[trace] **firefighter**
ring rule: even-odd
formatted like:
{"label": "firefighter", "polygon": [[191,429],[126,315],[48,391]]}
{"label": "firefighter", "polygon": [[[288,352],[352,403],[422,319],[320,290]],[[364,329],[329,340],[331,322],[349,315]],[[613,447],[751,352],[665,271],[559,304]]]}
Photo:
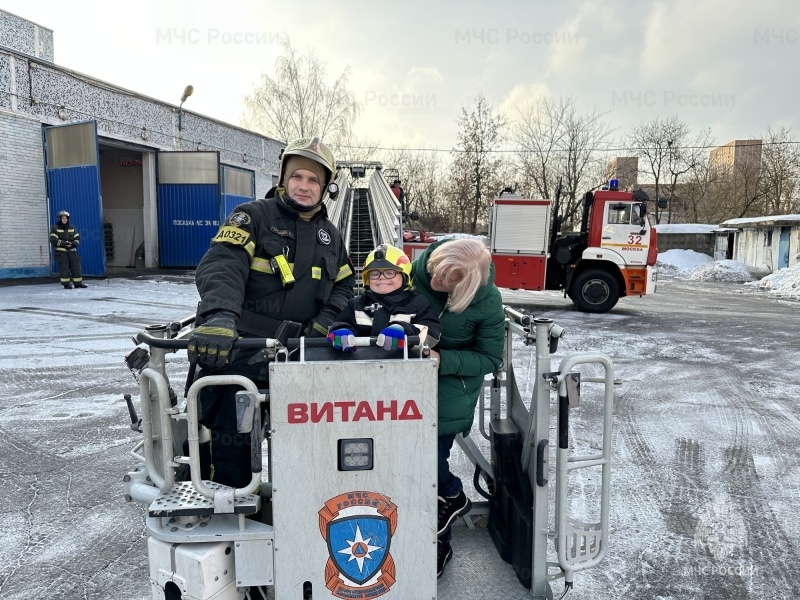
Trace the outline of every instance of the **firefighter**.
{"label": "firefighter", "polygon": [[401,182],[399,179],[395,179],[390,187],[395,196],[399,203],[401,214],[405,207],[405,194],[404,190],[401,186]]}
{"label": "firefighter", "polygon": [[67,211],[63,210],[57,213],[57,221],[50,230],[49,239],[54,249],[54,255],[58,266],[60,281],[65,289],[81,288],[89,287],[83,282],[81,270],[81,260],[77,250],[80,243],[80,233],[69,223],[70,215]]}
{"label": "firefighter", "polygon": [[[189,359],[201,366],[201,374],[241,374],[253,380],[260,389],[268,387],[266,362],[257,360],[258,350],[241,351],[234,357],[233,343],[239,337],[326,336],[330,324],[353,296],[354,274],[343,239],[328,216],[321,198],[334,177],[336,167],[333,155],[326,145],[315,137],[298,140],[288,145],[281,157],[278,184],[264,198],[238,206],[221,225],[196,271],[196,283],[200,298],[195,325],[188,348]],[[251,478],[249,434],[236,433],[235,386],[208,386],[200,392],[201,423],[210,429],[213,472],[205,471],[218,483],[239,488],[248,484]]]}
{"label": "firefighter", "polygon": [[441,335],[441,323],[426,298],[413,291],[410,260],[402,250],[387,244],[381,244],[368,255],[361,273],[366,292],[352,299],[330,327],[328,337],[334,348],[345,352],[357,349],[353,346],[354,336],[378,336],[377,345],[388,351],[403,348],[404,336],[420,336],[420,343],[424,343],[433,348]]}

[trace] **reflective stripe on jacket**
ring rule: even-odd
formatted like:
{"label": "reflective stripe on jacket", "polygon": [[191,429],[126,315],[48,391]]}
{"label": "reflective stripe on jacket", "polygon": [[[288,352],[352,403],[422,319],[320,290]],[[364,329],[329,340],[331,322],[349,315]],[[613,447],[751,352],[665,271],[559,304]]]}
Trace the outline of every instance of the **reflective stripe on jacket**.
{"label": "reflective stripe on jacket", "polygon": [[[80,235],[74,227],[68,223],[64,225],[57,223],[50,229],[49,240],[56,252],[76,251],[80,241]],[[72,248],[67,248],[66,245],[68,242],[72,244]]]}
{"label": "reflective stripe on jacket", "polygon": [[[316,335],[324,335],[321,329],[325,329],[353,295],[354,275],[344,243],[338,231],[328,218],[324,207],[307,222],[299,218],[297,212],[288,207],[278,198],[257,200],[238,206],[221,226],[196,271],[196,283],[201,299],[198,314],[227,310],[241,316],[245,311],[252,317],[247,322],[263,322],[269,330],[274,327],[266,319],[277,321],[289,320],[299,322],[306,328],[314,321],[319,324]],[[292,287],[285,286],[281,274],[273,272],[272,258],[282,256],[288,264],[295,281]],[[258,336],[264,335],[263,327],[261,331],[243,331]]]}

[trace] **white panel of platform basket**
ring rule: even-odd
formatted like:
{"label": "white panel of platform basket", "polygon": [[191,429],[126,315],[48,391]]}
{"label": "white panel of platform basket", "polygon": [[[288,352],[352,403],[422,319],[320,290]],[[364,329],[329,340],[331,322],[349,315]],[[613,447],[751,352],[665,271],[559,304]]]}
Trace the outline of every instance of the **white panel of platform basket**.
{"label": "white panel of platform basket", "polygon": [[273,549],[272,540],[256,539],[257,540],[239,541],[234,542],[234,548],[236,568],[236,577],[237,587],[273,585],[274,568],[273,563]]}
{"label": "white panel of platform basket", "polygon": [[[434,360],[357,360],[279,364],[270,371],[275,581],[276,598],[296,600],[291,591],[301,590],[306,581],[325,597],[370,598],[380,595],[380,600],[407,600],[411,598],[431,598],[436,596],[437,370]],[[373,459],[372,469],[344,471],[338,464],[340,442],[358,442],[372,439]]]}
{"label": "white panel of platform basket", "polygon": [[162,590],[170,580],[178,586],[182,595],[194,598],[210,598],[214,596],[231,582],[234,576],[234,554],[231,550],[234,542],[215,542],[191,543],[175,545],[157,540],[151,537],[149,541],[149,549],[151,578]]}

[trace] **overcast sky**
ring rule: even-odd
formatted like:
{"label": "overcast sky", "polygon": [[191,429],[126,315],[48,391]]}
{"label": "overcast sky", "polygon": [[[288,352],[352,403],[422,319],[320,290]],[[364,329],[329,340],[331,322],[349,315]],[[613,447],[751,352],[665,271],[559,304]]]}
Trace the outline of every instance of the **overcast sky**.
{"label": "overcast sky", "polygon": [[351,67],[350,87],[365,108],[356,134],[380,140],[381,145],[449,149],[454,145],[458,113],[481,92],[513,118],[516,106],[542,95],[575,97],[580,111],[607,110],[607,119],[620,137],[636,122],[678,114],[695,132],[710,126],[717,143],[760,135],[769,127],[795,127],[800,104],[797,65],[800,60],[800,5],[794,0],[605,0],[511,0],[444,2],[409,0],[401,2],[230,0],[137,0],[133,2],[0,0],[2,8],[54,30],[55,63],[177,105],[185,84],[194,84],[195,92],[183,108],[238,125],[244,99],[263,72],[272,73],[280,49],[276,36],[285,31],[301,52],[311,48],[327,63],[331,77]]}

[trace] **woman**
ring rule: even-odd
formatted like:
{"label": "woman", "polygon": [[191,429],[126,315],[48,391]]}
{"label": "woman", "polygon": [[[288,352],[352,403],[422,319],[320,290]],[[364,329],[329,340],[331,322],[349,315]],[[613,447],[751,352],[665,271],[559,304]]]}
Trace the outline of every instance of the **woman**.
{"label": "woman", "polygon": [[436,349],[430,353],[438,362],[438,491],[439,495],[437,572],[440,577],[445,566],[452,556],[450,527],[457,517],[470,511],[471,503],[464,493],[461,480],[450,472],[448,459],[456,434],[469,432],[474,419],[475,407],[483,386],[484,376],[495,371],[501,364],[504,346],[504,312],[500,292],[494,284],[494,268],[489,250],[479,239],[455,239],[433,243],[413,264],[413,281],[417,292],[426,297],[442,322],[442,334]]}

